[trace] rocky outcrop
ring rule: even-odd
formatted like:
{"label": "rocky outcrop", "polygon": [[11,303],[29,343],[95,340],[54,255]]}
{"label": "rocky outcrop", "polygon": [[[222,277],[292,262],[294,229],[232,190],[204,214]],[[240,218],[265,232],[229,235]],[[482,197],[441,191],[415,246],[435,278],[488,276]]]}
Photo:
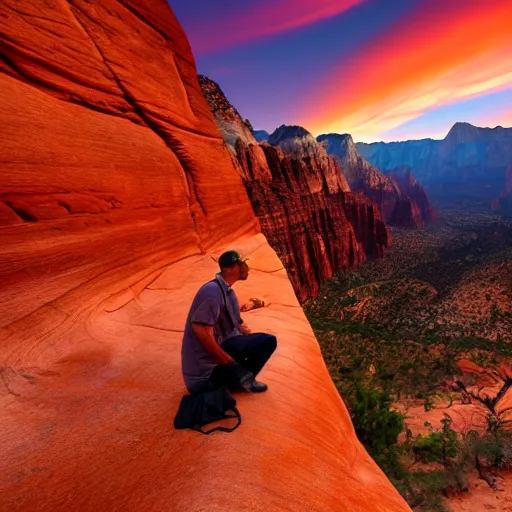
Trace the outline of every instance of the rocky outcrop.
{"label": "rocky outcrop", "polygon": [[431,219],[431,207],[425,192],[415,179],[411,172],[403,174],[399,169],[396,176],[383,173],[360,155],[350,134],[326,134],[317,137],[318,142],[324,147],[329,154],[338,158],[352,190],[361,192],[379,205],[383,213],[386,222],[392,225],[415,228],[423,225]]}
{"label": "rocky outcrop", "polygon": [[[264,234],[283,262],[299,299],[303,301],[318,294],[320,283],[331,277],[341,269],[357,265],[367,259],[381,257],[389,242],[388,233],[377,205],[366,198],[353,195],[337,160],[329,156],[324,149],[307,130],[298,126],[281,126],[268,137],[268,142],[260,144],[253,138],[249,140],[244,121],[234,107],[226,108],[228,101],[219,87],[211,80],[200,76],[200,82],[225,141],[231,151]],[[234,134],[239,134],[239,138],[232,144]]]}
{"label": "rocky outcrop", "polygon": [[503,215],[507,217],[512,217],[512,165],[510,165],[507,170],[505,181],[505,185],[502,191],[498,197],[492,203],[492,209]]}
{"label": "rocky outcrop", "polygon": [[[0,327],[10,328],[2,346],[11,359],[24,359],[25,342],[18,346],[20,336],[13,337],[11,328],[18,321],[37,332],[37,322],[26,319],[43,313],[48,303],[65,321],[69,307],[59,307],[59,299],[86,308],[77,295],[83,285],[100,292],[110,284],[121,287],[124,279],[139,272],[149,272],[171,262],[202,251],[235,235],[254,234],[260,229],[240,179],[233,171],[230,157],[198,85],[194,61],[185,35],[164,1],[157,1],[154,8],[145,3],[108,1],[101,4],[78,0],[50,5],[33,0],[9,0],[1,3],[2,31],[2,55],[1,92],[2,126],[7,127],[0,149],[2,162],[0,195],[2,235],[0,277],[0,303],[2,307]],[[32,356],[43,357],[45,352],[58,350],[35,335]],[[34,285],[37,276],[37,291],[28,292]],[[215,172],[216,180],[207,178]]]}
{"label": "rocky outcrop", "polygon": [[[374,511],[389,512],[409,509],[356,439],[348,413],[329,377],[317,343],[281,264],[261,233],[245,190],[198,85],[195,64],[185,35],[165,0],[114,0],[92,1],[4,0],[0,5],[0,122],[3,130],[0,148],[0,283],[0,425],[2,444],[0,491],[2,511],[180,510],[184,512],[250,509],[259,512],[275,509],[276,495],[289,509]],[[217,270],[212,258],[233,245],[251,258],[251,277],[237,289],[242,303],[263,293],[265,307],[244,314],[253,329],[276,333],[280,344],[263,375],[270,388],[265,397],[237,396],[245,423],[228,438],[215,434],[206,439],[194,432],[173,430],[172,419],[185,390],[180,371],[180,344],[187,310],[198,287]],[[300,381],[300,394],[290,388],[290,374]]]}
{"label": "rocky outcrop", "polygon": [[270,134],[267,131],[263,130],[255,130],[254,132],[253,130],[253,135],[257,142],[263,142],[267,140]]}
{"label": "rocky outcrop", "polygon": [[198,75],[198,81],[208,104],[215,102],[215,107],[218,114],[216,121],[218,126],[227,145],[234,146],[238,137],[247,144],[254,142],[254,137],[252,131],[252,126],[248,120],[243,120],[237,109],[233,107],[224,95],[220,96],[217,93],[218,87],[216,83],[202,75]]}
{"label": "rocky outcrop", "polygon": [[428,139],[386,143],[382,142],[368,144],[358,143],[357,148],[363,157],[383,171],[387,171],[405,165],[410,166],[418,180],[425,186],[430,194],[435,194],[439,199],[462,198],[477,200],[490,200],[498,195],[503,184],[507,167],[512,163],[512,128],[480,128],[467,123],[456,123],[443,140]]}
{"label": "rocky outcrop", "polygon": [[392,215],[393,224],[408,227],[412,225],[421,226],[431,222],[433,218],[433,210],[427,195],[424,189],[415,178],[409,166],[403,166],[395,169],[388,174],[398,192],[399,196],[398,202]]}

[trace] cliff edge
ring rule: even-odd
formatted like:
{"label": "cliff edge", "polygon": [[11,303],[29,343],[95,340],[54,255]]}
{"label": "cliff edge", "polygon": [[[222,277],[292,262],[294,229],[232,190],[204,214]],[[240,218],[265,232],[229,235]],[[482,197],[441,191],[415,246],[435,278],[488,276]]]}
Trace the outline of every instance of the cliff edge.
{"label": "cliff edge", "polygon": [[[0,430],[3,436],[0,463],[0,511],[199,511],[340,510],[396,512],[409,509],[357,440],[347,412],[328,375],[317,343],[278,258],[263,237],[245,190],[197,83],[195,64],[185,35],[165,1],[5,0],[0,4],[0,116],[2,129],[0,151],[0,262]],[[236,288],[242,302],[261,295],[267,306],[245,314],[253,329],[274,332],[280,344],[264,375],[271,389],[263,396],[237,395],[244,422],[234,434],[208,436],[173,430],[172,421],[184,389],[180,371],[180,345],[185,315],[197,287],[215,273],[214,259],[225,247],[235,247],[252,259],[250,280]]]}

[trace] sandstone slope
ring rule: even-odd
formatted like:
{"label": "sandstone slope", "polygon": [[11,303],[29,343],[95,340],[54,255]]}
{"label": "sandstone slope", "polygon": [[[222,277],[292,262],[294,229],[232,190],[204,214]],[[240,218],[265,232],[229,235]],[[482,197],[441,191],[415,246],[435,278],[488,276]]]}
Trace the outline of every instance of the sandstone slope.
{"label": "sandstone slope", "polygon": [[[409,509],[358,442],[345,408],[327,374],[317,344],[280,263],[262,235],[243,186],[198,85],[194,61],[185,35],[165,1],[5,0],[0,5],[0,117],[1,121],[0,168],[0,309],[0,412],[3,451],[0,460],[0,511],[98,511],[301,510],[401,511]],[[212,275],[216,266],[211,256],[232,245],[251,257],[252,276],[239,290],[242,301],[264,292],[268,307],[247,314],[253,329],[276,332],[280,346],[264,376],[272,388],[265,396],[239,396],[244,423],[234,434],[206,436],[173,430],[172,419],[184,390],[180,372],[179,346],[186,312],[197,286]],[[290,387],[290,376],[302,384],[297,390]]]}

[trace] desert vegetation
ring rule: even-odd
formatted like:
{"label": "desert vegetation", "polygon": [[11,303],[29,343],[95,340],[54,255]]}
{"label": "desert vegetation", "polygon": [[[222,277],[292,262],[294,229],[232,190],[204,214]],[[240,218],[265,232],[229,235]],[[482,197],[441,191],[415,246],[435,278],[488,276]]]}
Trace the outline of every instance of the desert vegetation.
{"label": "desert vegetation", "polygon": [[490,213],[451,210],[444,212],[433,225],[423,230],[393,230],[393,247],[384,260],[368,262],[358,268],[342,273],[323,285],[319,296],[305,303],[305,310],[315,331],[332,378],[350,411],[358,437],[409,503],[417,511],[447,511],[446,498],[468,491],[472,475],[476,475],[491,488],[498,490],[504,485],[503,472],[512,469],[512,391],[512,371],[508,365],[512,358],[512,224]]}

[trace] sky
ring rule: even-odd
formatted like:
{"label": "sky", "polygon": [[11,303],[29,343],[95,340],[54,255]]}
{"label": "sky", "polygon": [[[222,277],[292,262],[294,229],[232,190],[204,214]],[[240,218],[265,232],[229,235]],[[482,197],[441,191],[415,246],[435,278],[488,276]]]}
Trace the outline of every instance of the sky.
{"label": "sky", "polygon": [[442,139],[455,122],[469,122],[477,126],[512,127],[512,0],[169,0],[170,5],[187,34],[199,72],[216,81],[243,117],[250,120],[254,128],[271,132],[282,124],[303,126],[316,136],[325,133],[350,133],[356,142],[393,141],[426,138]]}

